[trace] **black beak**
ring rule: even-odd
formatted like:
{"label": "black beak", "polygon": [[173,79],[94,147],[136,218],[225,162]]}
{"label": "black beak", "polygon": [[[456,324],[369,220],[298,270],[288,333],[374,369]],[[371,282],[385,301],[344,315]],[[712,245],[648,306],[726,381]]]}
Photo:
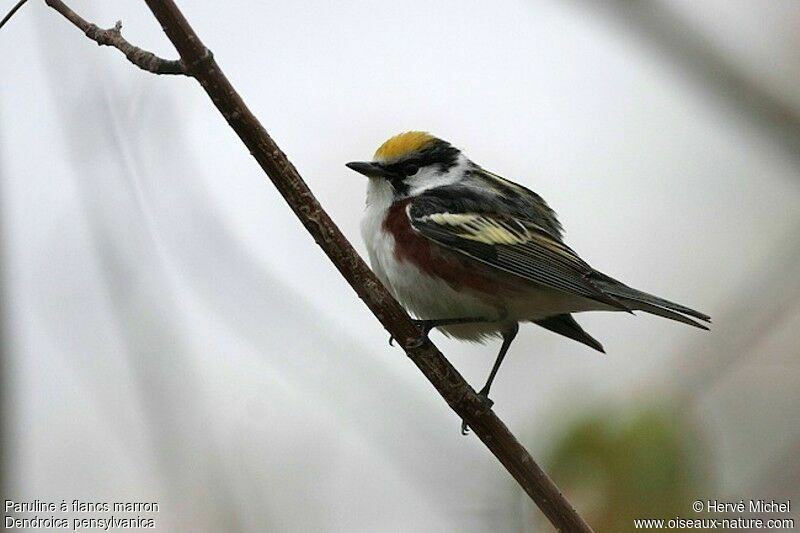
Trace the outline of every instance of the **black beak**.
{"label": "black beak", "polygon": [[350,162],[345,165],[351,169],[359,173],[368,177],[382,177],[387,178],[392,177],[392,174],[382,167],[372,162]]}

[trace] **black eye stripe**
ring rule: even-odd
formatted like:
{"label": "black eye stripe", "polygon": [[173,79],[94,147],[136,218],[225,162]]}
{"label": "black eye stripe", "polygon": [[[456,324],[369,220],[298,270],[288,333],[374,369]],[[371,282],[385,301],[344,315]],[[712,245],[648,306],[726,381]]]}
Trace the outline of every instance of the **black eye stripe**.
{"label": "black eye stripe", "polygon": [[[445,173],[457,164],[460,151],[443,141],[437,140],[434,144],[414,154],[409,154],[406,158],[378,164],[386,171],[385,178],[391,185],[395,192],[395,197],[402,197],[408,195],[410,190],[410,184],[405,180],[410,176],[417,174],[421,168],[430,168],[440,173]],[[417,180],[424,178],[413,178]]]}
{"label": "black eye stripe", "polygon": [[405,195],[409,193],[410,188],[408,184],[403,180],[403,177],[395,177],[397,178],[392,178],[389,182],[392,186],[395,191],[397,195]]}
{"label": "black eye stripe", "polygon": [[409,160],[383,166],[385,169],[394,174],[401,177],[409,176],[415,174],[423,164],[417,160]]}
{"label": "black eye stripe", "polygon": [[408,163],[408,162],[403,165],[403,174],[406,176],[410,176],[416,174],[419,170],[419,165],[412,163]]}

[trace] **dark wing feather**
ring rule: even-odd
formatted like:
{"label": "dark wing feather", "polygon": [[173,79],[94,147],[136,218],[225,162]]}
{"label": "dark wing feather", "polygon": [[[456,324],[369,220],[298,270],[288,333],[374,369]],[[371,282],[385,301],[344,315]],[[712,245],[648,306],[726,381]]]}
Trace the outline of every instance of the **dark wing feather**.
{"label": "dark wing feather", "polygon": [[521,216],[546,231],[557,240],[562,240],[563,229],[557,218],[555,213],[541,196],[527,188],[479,167],[471,171],[471,178],[481,180],[483,186],[492,189],[498,193],[501,201],[505,201],[507,209],[510,209],[512,214]]}
{"label": "dark wing feather", "polygon": [[482,209],[471,200],[464,187],[455,185],[434,189],[414,199],[411,203],[408,211],[412,227],[423,236],[441,245],[469,256],[488,265],[542,286],[582,296],[605,303],[615,308],[626,310],[626,306],[614,298],[607,295],[594,285],[588,277],[594,270],[557,238],[521,214],[513,215],[486,210],[491,205],[484,205]]}

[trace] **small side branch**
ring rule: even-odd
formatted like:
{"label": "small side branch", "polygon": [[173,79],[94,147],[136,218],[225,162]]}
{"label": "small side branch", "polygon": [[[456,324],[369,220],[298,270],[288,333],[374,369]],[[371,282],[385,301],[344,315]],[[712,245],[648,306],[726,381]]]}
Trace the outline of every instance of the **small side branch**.
{"label": "small side branch", "polygon": [[19,0],[17,4],[15,4],[13,8],[6,14],[0,22],[0,30],[14,15],[28,0]]}
{"label": "small side branch", "polygon": [[115,27],[108,29],[103,29],[94,24],[87,21],[72,10],[60,0],[45,0],[46,4],[61,14],[87,36],[101,46],[110,46],[122,52],[131,63],[143,70],[157,74],[182,75],[189,75],[188,69],[181,60],[169,60],[161,58],[150,52],[133,45],[124,38],[121,33],[122,25],[121,21],[116,22]]}

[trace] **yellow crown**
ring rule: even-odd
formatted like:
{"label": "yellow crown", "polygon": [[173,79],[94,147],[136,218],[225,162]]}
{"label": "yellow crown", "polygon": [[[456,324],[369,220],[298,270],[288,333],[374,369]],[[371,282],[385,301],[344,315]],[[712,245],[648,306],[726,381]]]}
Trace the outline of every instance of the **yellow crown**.
{"label": "yellow crown", "polygon": [[394,159],[419,150],[427,146],[438,139],[427,132],[417,131],[408,131],[394,136],[383,143],[376,151],[374,157],[375,160],[387,160]]}

